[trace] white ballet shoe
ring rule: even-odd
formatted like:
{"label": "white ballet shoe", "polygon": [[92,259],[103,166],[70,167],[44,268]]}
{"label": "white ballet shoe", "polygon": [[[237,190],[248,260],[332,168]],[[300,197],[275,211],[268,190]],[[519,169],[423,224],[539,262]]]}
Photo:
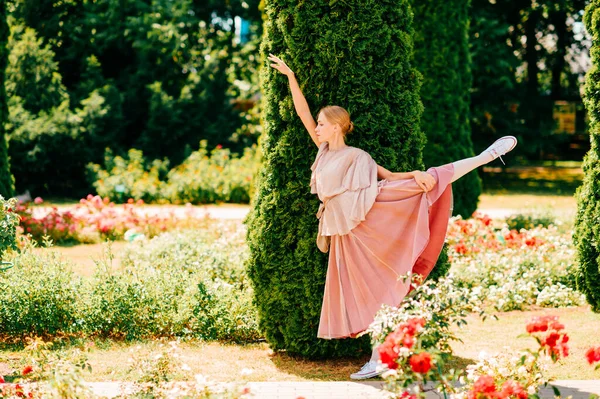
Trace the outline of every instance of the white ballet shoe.
{"label": "white ballet shoe", "polygon": [[511,151],[515,147],[517,143],[517,139],[513,136],[504,136],[497,140],[484,151],[490,153],[494,159],[499,158],[505,166],[505,163],[502,158],[502,156]]}

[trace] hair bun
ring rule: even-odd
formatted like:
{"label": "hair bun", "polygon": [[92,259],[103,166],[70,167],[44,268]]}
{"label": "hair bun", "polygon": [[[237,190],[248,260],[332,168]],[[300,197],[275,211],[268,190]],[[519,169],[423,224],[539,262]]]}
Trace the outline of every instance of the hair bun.
{"label": "hair bun", "polygon": [[354,129],[354,125],[352,121],[351,122],[350,120],[348,129],[347,133],[351,133]]}

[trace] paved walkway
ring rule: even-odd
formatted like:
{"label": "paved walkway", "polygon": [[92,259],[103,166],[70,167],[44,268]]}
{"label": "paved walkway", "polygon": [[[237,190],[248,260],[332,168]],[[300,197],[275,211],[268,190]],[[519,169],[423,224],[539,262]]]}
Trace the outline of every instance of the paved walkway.
{"label": "paved walkway", "polygon": [[[383,382],[251,382],[247,384],[254,398],[267,399],[295,399],[299,397],[306,399],[379,399],[388,397],[382,389]],[[551,384],[559,389],[563,398],[570,396],[574,399],[589,399],[591,394],[600,395],[600,380],[569,380],[567,381],[556,381]],[[116,382],[99,382],[90,384],[95,394],[102,397],[111,398],[119,395],[123,389],[129,390],[130,386]],[[548,399],[554,398],[553,390],[548,386],[541,391],[541,398]],[[439,399],[439,396],[434,393],[429,393],[427,399]]]}

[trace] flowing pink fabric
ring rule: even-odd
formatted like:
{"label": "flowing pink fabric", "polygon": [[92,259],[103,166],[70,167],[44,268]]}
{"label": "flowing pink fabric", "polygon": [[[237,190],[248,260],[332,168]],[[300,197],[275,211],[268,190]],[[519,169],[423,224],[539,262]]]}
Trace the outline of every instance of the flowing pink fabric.
{"label": "flowing pink fabric", "polygon": [[413,179],[381,182],[374,204],[368,212],[365,219],[345,235],[331,235],[330,240],[328,271],[318,333],[318,337],[327,339],[351,337],[365,330],[371,323],[382,304],[398,306],[409,290],[409,284],[398,277],[414,272],[427,276],[435,265],[443,246],[452,204],[451,180],[454,172],[452,164],[431,168],[427,172],[433,175],[437,182],[433,190],[425,194]]}

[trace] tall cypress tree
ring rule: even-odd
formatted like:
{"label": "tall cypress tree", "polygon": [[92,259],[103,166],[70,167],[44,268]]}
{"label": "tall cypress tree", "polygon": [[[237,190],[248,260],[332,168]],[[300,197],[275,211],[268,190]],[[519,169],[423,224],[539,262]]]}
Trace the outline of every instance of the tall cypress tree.
{"label": "tall cypress tree", "polygon": [[[432,0],[413,0],[412,7],[414,12],[415,28],[414,42],[415,48],[415,65],[423,76],[423,84],[421,90],[421,97],[424,107],[421,126],[427,138],[423,158],[427,166],[437,166],[474,155],[469,121],[470,91],[472,82],[468,35],[469,17],[468,12],[470,0],[451,0],[443,2]],[[454,213],[468,218],[477,208],[478,198],[481,192],[481,180],[476,172],[471,172],[453,184],[454,202]]]}
{"label": "tall cypress tree", "polygon": [[6,0],[0,0],[0,195],[6,198],[14,196],[14,179],[10,171],[10,169],[4,125],[7,119],[8,115],[7,99],[5,89],[5,74],[8,57],[7,45],[9,34],[9,28],[7,22]]}
{"label": "tall cypress tree", "polygon": [[585,24],[593,39],[591,51],[592,66],[587,73],[584,96],[584,101],[590,120],[590,131],[591,148],[585,157],[583,165],[584,175],[583,183],[578,189],[576,194],[578,207],[575,225],[574,239],[578,253],[579,268],[576,274],[578,289],[585,294],[594,312],[600,312],[600,249],[597,245],[600,241],[600,104],[600,39],[600,0],[592,0],[586,10],[584,17]]}
{"label": "tall cypress tree", "polygon": [[[412,14],[407,0],[362,0],[330,1],[310,0],[299,2],[288,0],[265,0],[264,38],[261,49],[262,55],[273,53],[282,57],[294,71],[314,115],[325,105],[340,105],[348,109],[357,129],[348,137],[348,143],[368,151],[377,163],[393,171],[409,171],[422,167],[422,150],[425,140],[419,125],[422,106],[419,97],[420,75],[412,66]],[[328,256],[320,253],[315,244],[318,224],[315,216],[320,202],[309,190],[310,167],[318,151],[295,113],[287,79],[276,71],[265,68],[262,73],[265,130],[262,138],[263,168],[259,176],[252,210],[248,220],[248,241],[251,253],[247,268],[255,289],[255,302],[259,310],[260,326],[272,348],[311,357],[338,356],[358,353],[357,349],[368,349],[368,340],[320,340],[316,338],[323,295]]]}

